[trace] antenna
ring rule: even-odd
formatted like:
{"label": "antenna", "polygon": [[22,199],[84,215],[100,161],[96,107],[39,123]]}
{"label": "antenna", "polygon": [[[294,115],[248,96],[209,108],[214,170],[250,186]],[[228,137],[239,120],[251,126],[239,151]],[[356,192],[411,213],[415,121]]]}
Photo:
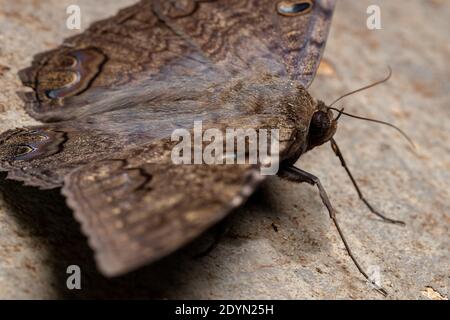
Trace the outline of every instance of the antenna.
{"label": "antenna", "polygon": [[390,66],[388,66],[388,70],[389,70],[388,76],[381,80],[375,82],[371,84],[358,89],[345,94],[333,101],[329,106],[330,107],[332,107],[335,103],[348,96],[367,89],[371,88],[375,86],[383,83],[389,80],[392,74],[392,70]]}
{"label": "antenna", "polygon": [[395,129],[396,130],[409,142],[413,149],[417,149],[414,143],[410,137],[402,130],[398,127],[390,123],[383,121],[375,119],[368,118],[351,114],[344,112],[343,109],[339,109],[332,107],[327,107],[327,108],[335,111],[340,113],[336,119],[342,114],[347,116],[362,120],[364,120],[381,124],[386,125]]}

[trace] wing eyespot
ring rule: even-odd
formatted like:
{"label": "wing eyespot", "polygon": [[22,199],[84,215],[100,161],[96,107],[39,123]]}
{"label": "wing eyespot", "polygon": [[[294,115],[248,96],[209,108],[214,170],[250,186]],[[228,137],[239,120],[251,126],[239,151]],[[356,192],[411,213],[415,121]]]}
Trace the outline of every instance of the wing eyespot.
{"label": "wing eyespot", "polygon": [[59,99],[80,94],[90,87],[91,84],[100,72],[101,66],[106,62],[106,56],[98,50],[94,48],[85,48],[67,52],[63,55],[55,58],[54,66],[57,70],[48,71],[47,76],[48,79],[42,78],[39,82],[45,95],[49,99]]}
{"label": "wing eyespot", "polygon": [[29,145],[21,144],[23,145],[18,145],[14,153],[14,158],[15,160],[19,160],[24,156],[36,150],[36,149]]}
{"label": "wing eyespot", "polygon": [[295,1],[290,0],[292,1],[281,1],[277,3],[277,12],[282,15],[285,16],[296,16],[306,14],[310,12],[312,10],[313,6],[313,1],[311,0]]}
{"label": "wing eyespot", "polygon": [[66,140],[66,133],[50,129],[44,129],[38,128],[36,129],[28,129],[18,130],[9,134],[9,136],[0,141],[0,161],[4,160],[9,161],[30,161],[44,158],[62,151],[63,145]]}

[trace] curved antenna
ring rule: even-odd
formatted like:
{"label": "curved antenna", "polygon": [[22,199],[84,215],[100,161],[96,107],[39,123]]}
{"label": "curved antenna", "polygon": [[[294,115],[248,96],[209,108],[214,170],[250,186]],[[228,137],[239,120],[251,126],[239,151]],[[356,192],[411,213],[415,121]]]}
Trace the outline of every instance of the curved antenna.
{"label": "curved antenna", "polygon": [[411,145],[415,150],[417,148],[416,147],[414,143],[410,137],[402,130],[398,127],[390,123],[383,121],[375,119],[368,118],[351,114],[344,112],[343,109],[339,109],[332,107],[326,107],[329,109],[339,112],[339,115],[345,115],[354,118],[364,120],[381,124],[389,126],[393,128],[399,132]]}
{"label": "curved antenna", "polygon": [[353,94],[370,88],[383,83],[389,80],[392,74],[392,70],[390,66],[388,66],[388,70],[389,70],[388,76],[381,80],[375,82],[371,84],[366,86],[350,92],[343,95],[335,100],[329,105],[330,107],[334,105],[335,103],[348,96]]}

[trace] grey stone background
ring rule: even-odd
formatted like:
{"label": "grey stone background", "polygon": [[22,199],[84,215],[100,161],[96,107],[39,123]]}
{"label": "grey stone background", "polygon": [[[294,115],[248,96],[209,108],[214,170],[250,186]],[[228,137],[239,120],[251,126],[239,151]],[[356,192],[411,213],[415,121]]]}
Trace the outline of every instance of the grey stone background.
{"label": "grey stone background", "polygon": [[[406,227],[385,224],[373,217],[359,200],[348,178],[327,144],[301,158],[298,165],[320,177],[338,211],[338,216],[356,255],[365,268],[379,268],[390,299],[445,299],[449,296],[450,150],[449,144],[450,86],[450,2],[437,0],[395,1],[362,1],[340,0],[337,6],[323,63],[310,91],[316,97],[329,102],[341,94],[383,77],[389,64],[393,70],[393,77],[388,83],[350,97],[340,103],[347,111],[395,123],[409,133],[419,147],[414,152],[393,129],[342,116],[336,138],[367,197],[380,210],[407,223]],[[186,248],[153,265],[116,279],[104,279],[96,270],[92,260],[92,254],[58,191],[41,192],[1,178],[0,221],[0,298],[198,298],[205,298],[358,299],[380,299],[384,298],[368,286],[349,259],[315,189],[308,185],[296,185],[273,177],[255,194],[245,206],[234,213],[230,222],[231,230],[210,255],[202,259],[193,259],[192,255],[204,248],[211,237],[207,234]],[[24,1],[0,0],[0,130],[36,123],[22,111],[22,103],[14,93],[22,88],[16,74],[18,70],[29,65],[33,54],[56,47],[62,39],[76,33],[65,28],[66,6],[76,3],[81,6],[83,29],[95,20],[107,17],[134,1],[129,0],[111,1],[66,0]],[[82,291],[66,290],[66,267],[72,263],[82,267]],[[382,31],[366,29],[366,8],[371,4],[381,5]]]}

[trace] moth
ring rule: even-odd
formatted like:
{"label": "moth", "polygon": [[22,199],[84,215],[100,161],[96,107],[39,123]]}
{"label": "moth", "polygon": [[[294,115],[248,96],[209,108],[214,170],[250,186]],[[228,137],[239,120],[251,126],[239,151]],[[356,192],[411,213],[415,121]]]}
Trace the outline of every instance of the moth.
{"label": "moth", "polygon": [[[314,77],[324,49],[335,4],[334,0],[273,1],[269,0],[145,0],[120,11],[114,17],[95,23],[82,33],[67,39],[56,49],[35,55],[32,65],[18,73],[23,84],[33,90],[20,93],[28,113],[44,124],[4,132],[0,137],[0,170],[8,172],[8,177],[42,189],[60,188],[94,251],[99,270],[107,276],[117,276],[164,257],[187,243],[218,222],[247,199],[264,179],[257,165],[175,165],[169,156],[174,145],[170,134],[177,128],[191,129],[195,120],[202,120],[205,127],[224,128],[278,128],[280,132],[280,176],[296,182],[306,182],[316,186],[354,262],[363,275],[368,278],[351,253],[336,219],[335,212],[318,177],[293,166],[302,154],[329,141],[345,167],[345,162],[333,138],[339,116],[343,113],[310,96],[307,89]],[[374,213],[382,217],[359,193],[362,199]]]}

